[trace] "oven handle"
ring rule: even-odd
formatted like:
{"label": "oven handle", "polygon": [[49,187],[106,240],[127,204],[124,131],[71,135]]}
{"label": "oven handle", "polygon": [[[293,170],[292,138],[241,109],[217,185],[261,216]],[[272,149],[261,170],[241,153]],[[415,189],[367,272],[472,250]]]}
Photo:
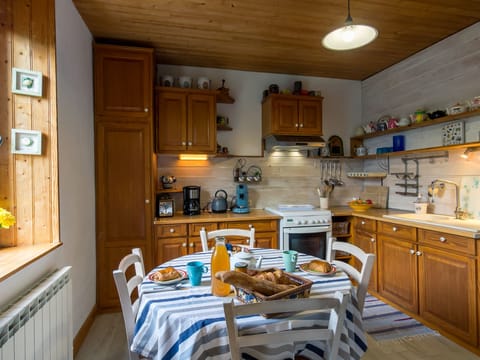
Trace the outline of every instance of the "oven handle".
{"label": "oven handle", "polygon": [[314,233],[327,232],[331,232],[333,227],[329,226],[316,226],[314,227],[301,227],[283,228],[283,232],[289,234],[304,234],[308,233],[309,234]]}

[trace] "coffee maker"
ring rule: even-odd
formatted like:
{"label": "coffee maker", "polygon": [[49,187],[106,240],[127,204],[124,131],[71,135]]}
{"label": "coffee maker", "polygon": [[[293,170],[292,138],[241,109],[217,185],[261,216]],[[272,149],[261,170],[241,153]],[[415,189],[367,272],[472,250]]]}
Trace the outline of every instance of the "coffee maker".
{"label": "coffee maker", "polygon": [[200,215],[200,186],[184,186],[183,189],[183,215]]}
{"label": "coffee maker", "polygon": [[238,184],[236,187],[236,201],[235,205],[232,209],[232,212],[237,213],[243,214],[245,213],[249,213],[248,187],[246,184]]}

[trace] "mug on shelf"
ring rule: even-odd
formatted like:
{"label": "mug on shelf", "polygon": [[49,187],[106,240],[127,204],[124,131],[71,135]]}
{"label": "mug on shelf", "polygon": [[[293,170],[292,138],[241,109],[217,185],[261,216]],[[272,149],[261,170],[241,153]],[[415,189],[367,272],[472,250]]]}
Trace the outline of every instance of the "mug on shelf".
{"label": "mug on shelf", "polygon": [[208,78],[204,77],[201,77],[197,79],[197,85],[199,89],[209,89],[210,87],[210,82]]}

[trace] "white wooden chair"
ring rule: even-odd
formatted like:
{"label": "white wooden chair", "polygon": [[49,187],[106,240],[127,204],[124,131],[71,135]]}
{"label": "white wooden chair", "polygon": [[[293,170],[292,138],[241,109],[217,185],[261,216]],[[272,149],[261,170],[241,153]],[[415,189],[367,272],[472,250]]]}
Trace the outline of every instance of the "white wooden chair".
{"label": "white wooden chair", "polygon": [[[375,255],[370,253],[367,253],[355,245],[342,241],[338,241],[334,238],[329,238],[327,242],[326,260],[334,264],[337,268],[342,270],[346,273],[357,283],[356,288],[356,295],[359,309],[361,314],[363,314],[364,303],[374,263]],[[335,255],[336,249],[354,256],[362,265],[360,271],[351,265],[343,261],[335,260]]]}
{"label": "white wooden chair", "polygon": [[[136,360],[140,359],[139,355],[130,351],[130,347],[133,335],[139,304],[139,299],[137,298],[132,304],[131,296],[135,288],[137,288],[143,280],[145,276],[143,257],[141,250],[140,248],[132,249],[132,253],[125,256],[120,262],[117,270],[112,271],[121,305],[129,350],[129,360]],[[133,265],[136,273],[127,280],[126,276],[127,270]]]}
{"label": "white wooden chair", "polygon": [[255,229],[252,225],[249,230],[241,229],[225,229],[215,230],[208,232],[203,227],[200,231],[200,235],[202,246],[202,251],[205,252],[209,250],[208,244],[208,240],[213,239],[218,236],[229,237],[229,236],[244,237],[246,240],[247,247],[252,248],[255,246]]}
{"label": "white wooden chair", "polygon": [[[341,334],[346,314],[346,307],[349,295],[338,291],[331,297],[275,300],[257,303],[235,305],[232,301],[223,303],[229,339],[230,353],[232,360],[241,360],[241,354],[240,348],[269,344],[287,344],[297,342],[303,342],[317,340],[325,340],[327,345],[324,360],[337,360]],[[317,328],[305,329],[288,329],[284,331],[271,333],[251,334],[239,334],[236,318],[238,316],[257,314],[268,314],[285,312],[318,311],[328,311],[329,309],[330,313],[328,328],[322,329]]]}

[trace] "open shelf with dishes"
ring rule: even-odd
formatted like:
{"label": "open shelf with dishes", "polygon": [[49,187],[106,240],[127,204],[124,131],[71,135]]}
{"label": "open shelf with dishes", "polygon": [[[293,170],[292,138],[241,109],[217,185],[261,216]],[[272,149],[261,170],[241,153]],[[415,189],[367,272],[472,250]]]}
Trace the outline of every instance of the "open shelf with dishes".
{"label": "open shelf with dishes", "polygon": [[351,156],[360,159],[374,159],[379,157],[400,156],[417,153],[447,150],[452,150],[470,147],[480,147],[480,141],[465,143],[461,144],[447,145],[426,148],[414,149],[402,151],[388,152],[380,154],[373,154],[361,156],[355,156],[355,149],[364,145],[364,140],[367,139],[403,132],[407,132],[415,129],[451,122],[457,120],[470,118],[480,116],[480,109],[470,111],[459,114],[445,116],[437,119],[427,120],[417,123],[411,124],[408,126],[399,127],[352,137],[350,139]]}

